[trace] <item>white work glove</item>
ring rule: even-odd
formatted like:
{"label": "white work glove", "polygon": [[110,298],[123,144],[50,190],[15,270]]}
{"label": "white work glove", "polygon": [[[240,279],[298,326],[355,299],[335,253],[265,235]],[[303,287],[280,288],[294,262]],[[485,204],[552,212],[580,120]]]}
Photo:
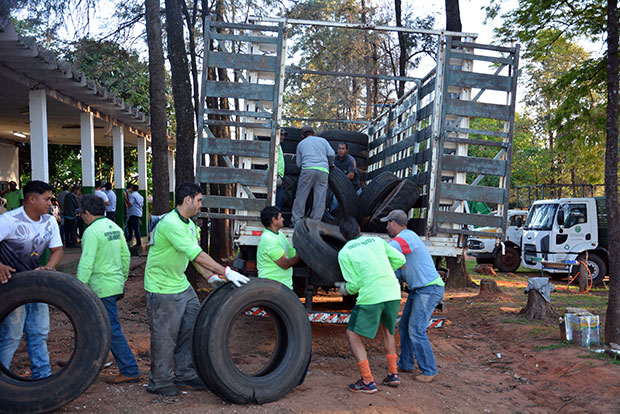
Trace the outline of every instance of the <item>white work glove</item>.
{"label": "white work glove", "polygon": [[236,286],[239,287],[243,284],[247,283],[250,279],[247,277],[231,269],[227,265],[226,269],[225,274],[226,279],[231,282]]}
{"label": "white work glove", "polygon": [[214,288],[216,288],[228,282],[227,281],[227,280],[222,278],[218,275],[217,274],[213,274],[208,280],[209,284]]}
{"label": "white work glove", "polygon": [[335,285],[338,289],[340,293],[344,296],[350,295],[346,288],[346,282],[335,282]]}

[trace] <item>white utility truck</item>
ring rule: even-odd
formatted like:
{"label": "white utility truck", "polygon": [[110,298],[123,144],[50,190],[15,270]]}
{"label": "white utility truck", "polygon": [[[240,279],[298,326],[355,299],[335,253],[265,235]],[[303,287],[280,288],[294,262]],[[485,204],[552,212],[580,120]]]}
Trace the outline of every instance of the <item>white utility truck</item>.
{"label": "white utility truck", "polygon": [[[551,200],[539,200],[533,203],[530,209],[523,229],[522,246],[522,257],[524,266],[533,269],[543,270],[552,274],[568,272],[569,266],[562,267],[556,265],[564,263],[568,264],[578,261],[587,260],[594,284],[599,284],[607,273],[608,265],[608,257],[607,216],[604,196],[594,198],[563,198]],[[578,266],[573,266],[573,273],[577,271]]]}

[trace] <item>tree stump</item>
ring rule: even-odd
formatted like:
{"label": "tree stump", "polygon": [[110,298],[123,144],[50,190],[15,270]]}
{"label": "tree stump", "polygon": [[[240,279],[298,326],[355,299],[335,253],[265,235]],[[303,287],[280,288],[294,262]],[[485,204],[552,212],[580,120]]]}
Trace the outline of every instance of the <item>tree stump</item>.
{"label": "tree stump", "polygon": [[465,264],[465,256],[459,256],[457,257],[446,257],[446,266],[448,269],[448,274],[446,282],[446,289],[461,289],[469,287],[476,287],[476,284],[472,280],[467,271]]}
{"label": "tree stump", "polygon": [[547,322],[554,322],[558,320],[559,315],[555,313],[551,306],[536,289],[531,289],[528,293],[528,301],[525,308],[522,309],[519,314],[530,320],[539,320]]}
{"label": "tree stump", "polygon": [[589,270],[586,263],[582,261],[580,261],[579,280],[579,290],[580,292],[584,292],[587,290],[590,274]]}
{"label": "tree stump", "polygon": [[503,293],[499,288],[494,280],[488,279],[482,279],[480,282],[480,295],[486,295],[501,294]]}
{"label": "tree stump", "polygon": [[497,276],[496,272],[495,272],[492,264],[479,264],[474,268],[474,272],[495,277]]}

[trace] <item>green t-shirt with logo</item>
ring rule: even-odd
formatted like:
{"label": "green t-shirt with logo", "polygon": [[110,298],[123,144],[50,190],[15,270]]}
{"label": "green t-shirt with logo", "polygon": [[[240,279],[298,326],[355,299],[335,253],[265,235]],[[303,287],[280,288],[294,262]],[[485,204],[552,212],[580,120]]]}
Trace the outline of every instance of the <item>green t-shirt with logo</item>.
{"label": "green t-shirt with logo", "polygon": [[174,294],[182,292],[191,286],[184,273],[189,262],[195,260],[202,250],[199,244],[199,233],[194,222],[181,216],[178,210],[174,209],[160,220],[154,230],[153,243],[150,248],[146,264],[144,285],[147,292],[163,294]]}
{"label": "green t-shirt with logo", "polygon": [[21,189],[16,189],[5,194],[4,197],[7,201],[7,211],[9,211],[17,208],[20,207],[20,200],[24,199],[23,193]]}
{"label": "green t-shirt with logo", "polygon": [[126,243],[123,231],[115,222],[104,217],[95,220],[85,229],[82,240],[82,252],[78,267],[77,278],[88,286],[101,298],[117,295],[123,293],[124,285],[128,277],[130,260],[130,253]]}
{"label": "green t-shirt with logo", "polygon": [[293,288],[292,280],[293,272],[293,266],[285,270],[280,267],[275,261],[279,259],[285,254],[287,259],[296,256],[296,251],[285,236],[280,232],[276,233],[271,230],[266,228],[263,232],[259,240],[257,251],[257,261],[258,277],[275,280],[285,285],[291,289]]}
{"label": "green t-shirt with logo", "polygon": [[380,238],[360,236],[346,243],[338,255],[339,264],[346,283],[346,289],[351,294],[358,294],[356,305],[368,305],[401,299],[400,285],[393,271],[404,265],[406,261],[405,256],[396,249]]}

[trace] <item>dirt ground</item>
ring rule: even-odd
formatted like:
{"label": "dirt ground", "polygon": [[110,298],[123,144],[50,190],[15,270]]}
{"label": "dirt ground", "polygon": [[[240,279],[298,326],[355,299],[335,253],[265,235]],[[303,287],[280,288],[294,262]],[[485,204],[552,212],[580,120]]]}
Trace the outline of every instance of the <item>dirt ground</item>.
{"label": "dirt ground", "polygon": [[[498,280],[499,287],[506,293],[499,301],[477,298],[478,290],[447,292],[445,298],[446,310],[441,314],[447,318],[446,327],[428,330],[440,371],[437,382],[429,384],[416,383],[411,374],[401,374],[402,385],[397,389],[379,385],[379,392],[371,395],[361,395],[347,391],[347,385],[360,377],[345,335],[346,325],[313,325],[313,356],[305,382],[279,401],[262,405],[231,405],[207,391],[184,390],[178,397],[166,398],[146,393],[146,385],[149,366],[149,337],[144,298],[142,268],[136,267],[126,285],[125,298],[119,302],[119,312],[124,331],[141,369],[141,383],[110,386],[103,381],[104,376],[118,373],[113,358],[109,356],[109,364],[84,394],[56,412],[111,413],[275,413],[563,413],[620,413],[620,365],[594,357],[587,349],[560,343],[558,326],[526,321],[516,314],[527,302],[523,289],[527,282],[523,275],[514,276],[512,280]],[[61,369],[54,363],[68,356],[65,320],[52,309],[52,325],[49,346],[54,371]],[[366,342],[371,367],[376,381],[380,382],[387,372],[380,339]],[[22,343],[12,366],[14,372],[27,376],[29,362]],[[337,308],[340,297],[333,294],[320,297],[316,307]],[[246,345],[263,343],[271,330],[252,329],[253,334],[263,338],[248,338]],[[587,294],[603,301],[606,291]],[[552,295],[575,295],[563,289]],[[208,289],[200,289],[201,298],[208,296]],[[133,265],[137,266],[143,258],[134,258]]]}

